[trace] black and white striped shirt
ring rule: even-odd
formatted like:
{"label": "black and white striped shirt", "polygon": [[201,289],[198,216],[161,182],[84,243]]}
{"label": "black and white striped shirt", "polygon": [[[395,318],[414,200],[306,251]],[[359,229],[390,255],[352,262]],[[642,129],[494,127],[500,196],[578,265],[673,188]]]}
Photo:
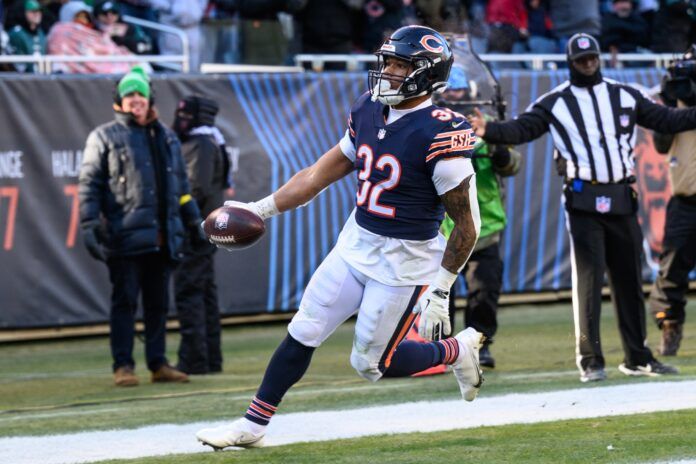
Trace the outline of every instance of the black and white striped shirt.
{"label": "black and white striped shirt", "polygon": [[543,95],[530,105],[525,112],[512,121],[487,123],[484,139],[491,143],[522,144],[538,138],[547,131],[551,132],[558,155],[566,160],[566,178],[614,184],[633,176],[633,152],[638,125],[664,133],[674,133],[696,128],[696,108],[680,109],[669,108],[652,102],[648,96],[636,88],[605,78],[599,83],[590,87],[577,87],[568,81]]}

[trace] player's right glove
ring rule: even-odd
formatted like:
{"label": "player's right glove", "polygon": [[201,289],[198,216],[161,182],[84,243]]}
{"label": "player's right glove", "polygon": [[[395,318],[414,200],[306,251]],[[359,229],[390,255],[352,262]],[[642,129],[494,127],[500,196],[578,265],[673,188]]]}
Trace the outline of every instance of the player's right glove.
{"label": "player's right glove", "polygon": [[83,224],[82,227],[83,241],[90,255],[95,259],[102,261],[106,261],[106,257],[102,245],[101,225],[99,221],[92,221]]}
{"label": "player's right glove", "polygon": [[436,341],[451,335],[451,327],[449,315],[449,291],[432,286],[421,296],[412,312],[420,315],[420,319],[418,327],[418,332],[421,337],[427,340]]}

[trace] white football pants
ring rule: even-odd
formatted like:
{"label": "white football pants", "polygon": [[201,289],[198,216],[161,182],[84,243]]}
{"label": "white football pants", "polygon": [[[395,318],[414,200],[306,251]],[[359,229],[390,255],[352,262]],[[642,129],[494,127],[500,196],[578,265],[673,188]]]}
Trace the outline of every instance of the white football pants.
{"label": "white football pants", "polygon": [[389,366],[393,352],[406,335],[415,318],[412,310],[422,290],[427,287],[417,286],[396,287],[384,285],[351,268],[340,256],[334,247],[313,275],[304,293],[299,310],[290,323],[288,329],[291,336],[305,346],[317,347],[322,343],[348,318],[357,313],[357,319],[351,357],[351,364],[361,376],[371,381],[377,381]]}

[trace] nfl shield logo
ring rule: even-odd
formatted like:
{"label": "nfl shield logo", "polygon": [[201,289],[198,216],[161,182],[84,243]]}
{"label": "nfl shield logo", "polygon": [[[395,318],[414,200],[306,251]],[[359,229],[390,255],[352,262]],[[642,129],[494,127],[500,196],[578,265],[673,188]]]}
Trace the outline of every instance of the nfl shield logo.
{"label": "nfl shield logo", "polygon": [[601,196],[596,198],[596,210],[600,213],[607,213],[610,211],[611,207],[611,198],[603,196]]}
{"label": "nfl shield logo", "polygon": [[619,120],[620,118],[620,125],[625,128],[626,127],[628,127],[630,120],[629,116],[625,114],[621,114]]}
{"label": "nfl shield logo", "polygon": [[229,214],[227,213],[221,212],[221,213],[217,215],[214,226],[216,230],[222,230],[226,229],[228,224],[229,218]]}
{"label": "nfl shield logo", "polygon": [[585,37],[582,37],[577,40],[577,44],[580,49],[587,49],[590,47],[590,43],[589,39]]}
{"label": "nfl shield logo", "polygon": [[381,140],[385,137],[386,133],[386,130],[384,129],[380,129],[378,132],[377,136],[379,140]]}

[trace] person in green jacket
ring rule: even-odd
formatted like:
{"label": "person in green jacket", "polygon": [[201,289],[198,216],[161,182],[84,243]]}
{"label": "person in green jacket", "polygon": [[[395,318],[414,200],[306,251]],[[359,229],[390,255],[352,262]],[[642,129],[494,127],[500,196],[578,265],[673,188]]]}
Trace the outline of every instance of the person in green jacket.
{"label": "person in green jacket", "polygon": [[[497,310],[502,282],[503,263],[500,257],[499,245],[501,233],[506,225],[506,216],[503,202],[504,194],[504,186],[502,178],[512,176],[518,172],[521,158],[520,153],[505,146],[488,144],[482,139],[478,139],[474,149],[473,165],[476,172],[476,183],[481,223],[480,235],[471,256],[462,271],[468,289],[467,304],[464,315],[464,326],[475,328],[487,337],[479,353],[481,366],[495,368],[495,360],[490,351],[489,345],[493,342],[497,327]],[[463,68],[455,65],[452,69],[448,82],[448,87],[438,103],[456,111],[465,110],[462,102],[476,98],[476,85],[471,85]],[[448,238],[455,224],[449,217],[445,217],[440,230]],[[450,292],[450,317],[454,328],[454,316],[455,286]]]}
{"label": "person in green jacket", "polygon": [[[26,0],[24,6],[25,12],[24,19],[21,24],[16,25],[9,33],[9,40],[13,55],[21,55],[46,54],[46,36],[40,26],[42,19],[42,13],[40,3],[36,0]],[[14,66],[18,72],[34,72],[34,63],[18,63]]]}

